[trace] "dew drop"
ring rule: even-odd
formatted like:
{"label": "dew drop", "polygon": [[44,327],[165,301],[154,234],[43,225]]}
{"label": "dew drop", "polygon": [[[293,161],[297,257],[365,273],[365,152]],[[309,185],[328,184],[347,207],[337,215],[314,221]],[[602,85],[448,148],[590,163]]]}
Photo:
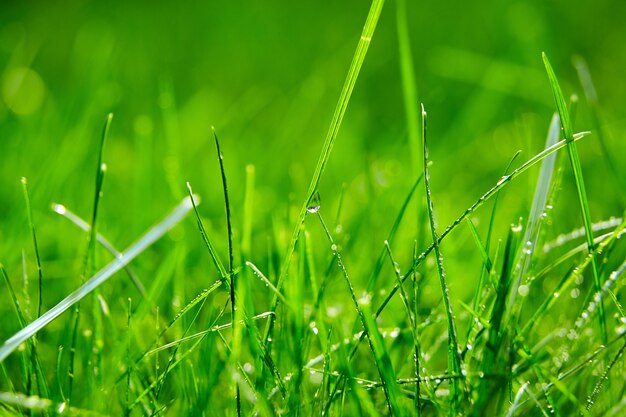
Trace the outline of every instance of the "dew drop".
{"label": "dew drop", "polygon": [[520,285],[518,289],[518,294],[523,297],[524,297],[528,296],[529,292],[529,286],[524,284],[522,285]]}
{"label": "dew drop", "polygon": [[320,192],[315,192],[309,201],[308,205],[307,206],[307,211],[310,213],[317,213],[319,210],[321,206],[321,199],[319,193]]}

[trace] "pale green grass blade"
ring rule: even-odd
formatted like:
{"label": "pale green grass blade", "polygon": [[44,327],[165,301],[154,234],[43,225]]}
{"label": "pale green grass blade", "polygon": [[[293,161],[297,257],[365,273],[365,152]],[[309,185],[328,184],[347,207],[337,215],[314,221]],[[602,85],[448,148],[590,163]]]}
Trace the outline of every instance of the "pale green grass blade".
{"label": "pale green grass blade", "polygon": [[[507,316],[519,313],[514,308],[520,284],[525,274],[529,270],[539,237],[542,220],[547,209],[548,200],[555,166],[556,154],[551,154],[542,161],[540,172],[536,186],[530,213],[526,225],[523,241],[523,247],[520,253],[517,265],[517,270],[509,294],[509,299],[507,305]],[[559,125],[560,121],[559,116],[555,113],[551,121],[546,141],[545,148],[549,148],[558,142],[559,136]]]}
{"label": "pale green grass blade", "polygon": [[408,136],[409,147],[413,172],[420,172],[419,165],[421,164],[420,149],[420,120],[419,99],[410,39],[410,32],[408,22],[406,6],[406,0],[396,0],[396,7],[397,35],[398,41],[400,68],[403,91],[403,96]]}
{"label": "pale green grass blade", "polygon": [[[439,237],[436,231],[436,227],[434,215],[434,210],[429,182],[429,159],[428,146],[426,134],[426,112],[422,104],[422,131],[423,153],[424,180],[427,202],[427,207],[437,267],[447,322],[448,342],[447,353],[448,351],[448,372],[453,375],[460,375],[461,368],[457,338],[456,327],[443,264],[443,258],[439,246]],[[450,381],[451,386],[449,395],[450,401],[449,416],[456,416],[459,412],[459,406],[462,401],[462,390],[460,382],[456,378]]]}
{"label": "pale green grass blade", "polygon": [[[563,94],[555,74],[545,53],[542,56],[554,96],[567,146],[569,156],[577,188],[581,212],[587,237],[588,252],[592,254],[595,246],[594,242],[591,218],[588,200],[584,183],[581,164],[574,138],[572,125]],[[604,307],[601,302],[598,308],[598,315],[600,326],[601,339],[605,344],[607,341],[607,332]],[[601,279],[598,265],[594,255],[591,264],[594,280],[595,292],[599,291],[601,287]]]}
{"label": "pale green grass blade", "polygon": [[44,314],[8,339],[0,347],[0,363],[22,343],[30,338],[52,321],[98,287],[135,258],[184,218],[192,208],[191,198],[185,198],[165,219],[152,228],[124,252],[120,258],[116,258],[81,286]]}
{"label": "pale green grass blade", "polygon": [[[300,235],[302,225],[308,212],[309,203],[316,193],[327,164],[355,85],[377,25],[380,14],[385,0],[373,0],[344,84],[318,161],[306,195],[303,203],[289,244],[284,259],[276,287],[280,290],[288,273],[288,268],[298,239]],[[271,317],[263,339],[267,340],[272,331],[274,321]],[[275,297],[272,302],[272,309],[275,310],[279,299]]]}

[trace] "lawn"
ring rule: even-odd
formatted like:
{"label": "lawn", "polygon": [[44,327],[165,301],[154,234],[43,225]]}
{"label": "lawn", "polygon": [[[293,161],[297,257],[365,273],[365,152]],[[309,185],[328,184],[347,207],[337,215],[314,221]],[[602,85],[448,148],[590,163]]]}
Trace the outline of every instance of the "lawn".
{"label": "lawn", "polygon": [[70,0],[1,3],[0,15],[0,415],[216,415],[619,416],[626,412],[624,351],[626,347],[625,268],[626,156],[623,70],[626,66],[626,3],[613,0],[584,1],[486,0],[475,5],[457,1],[353,0],[342,2],[147,2]]}

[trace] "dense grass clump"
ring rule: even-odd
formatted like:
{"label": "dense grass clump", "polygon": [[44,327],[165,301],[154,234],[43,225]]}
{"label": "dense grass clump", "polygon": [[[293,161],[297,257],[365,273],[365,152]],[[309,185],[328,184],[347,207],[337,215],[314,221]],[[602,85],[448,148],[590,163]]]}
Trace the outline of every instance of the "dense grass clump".
{"label": "dense grass clump", "polygon": [[[484,18],[494,33],[486,45],[498,49],[499,36],[517,36],[520,45],[507,54],[475,50],[461,42],[427,44],[421,33],[439,34],[437,27],[417,14],[438,14],[438,5],[417,7],[404,1],[373,0],[366,15],[362,6],[294,5],[315,24],[307,26],[280,7],[249,11],[217,2],[208,9],[142,9],[114,4],[102,11],[97,4],[75,11],[58,37],[46,41],[40,12],[7,5],[0,40],[3,67],[0,127],[7,140],[1,144],[0,296],[0,415],[276,415],[517,416],[622,415],[626,408],[624,380],[626,251],[622,237],[626,230],[622,131],[626,121],[601,105],[590,69],[604,56],[575,57],[569,84],[561,38],[551,37],[541,25],[557,15],[562,34],[577,17],[611,21],[612,12],[592,14],[579,5],[556,11],[522,1],[504,9],[494,2],[482,12],[449,10],[462,27],[450,25],[449,34],[480,40],[480,34],[464,32],[464,18]],[[66,78],[33,43],[32,35],[49,48],[74,42],[67,60],[74,78]],[[608,73],[598,85],[621,101],[620,79]],[[216,53],[182,66],[178,48]],[[231,47],[253,63],[252,76],[229,60]],[[214,23],[206,36],[190,36],[205,20]],[[536,42],[555,47],[555,67]],[[338,45],[349,45],[333,59],[319,58]],[[324,143],[310,139],[330,120]],[[281,21],[293,39],[271,32]],[[259,55],[253,45],[271,45],[278,50]],[[284,68],[285,59],[313,59]],[[237,93],[227,106],[224,85]],[[178,28],[161,37],[164,22]],[[156,99],[149,105],[133,93]],[[349,29],[336,29],[344,18]],[[532,50],[528,63],[519,58]]]}

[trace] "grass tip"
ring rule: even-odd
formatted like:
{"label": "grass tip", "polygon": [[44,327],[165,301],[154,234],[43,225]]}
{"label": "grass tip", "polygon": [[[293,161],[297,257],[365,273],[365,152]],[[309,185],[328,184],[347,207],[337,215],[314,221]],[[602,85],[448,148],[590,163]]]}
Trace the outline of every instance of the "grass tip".
{"label": "grass tip", "polygon": [[61,204],[54,203],[51,205],[51,209],[58,214],[62,215],[66,214],[67,210],[65,206]]}

